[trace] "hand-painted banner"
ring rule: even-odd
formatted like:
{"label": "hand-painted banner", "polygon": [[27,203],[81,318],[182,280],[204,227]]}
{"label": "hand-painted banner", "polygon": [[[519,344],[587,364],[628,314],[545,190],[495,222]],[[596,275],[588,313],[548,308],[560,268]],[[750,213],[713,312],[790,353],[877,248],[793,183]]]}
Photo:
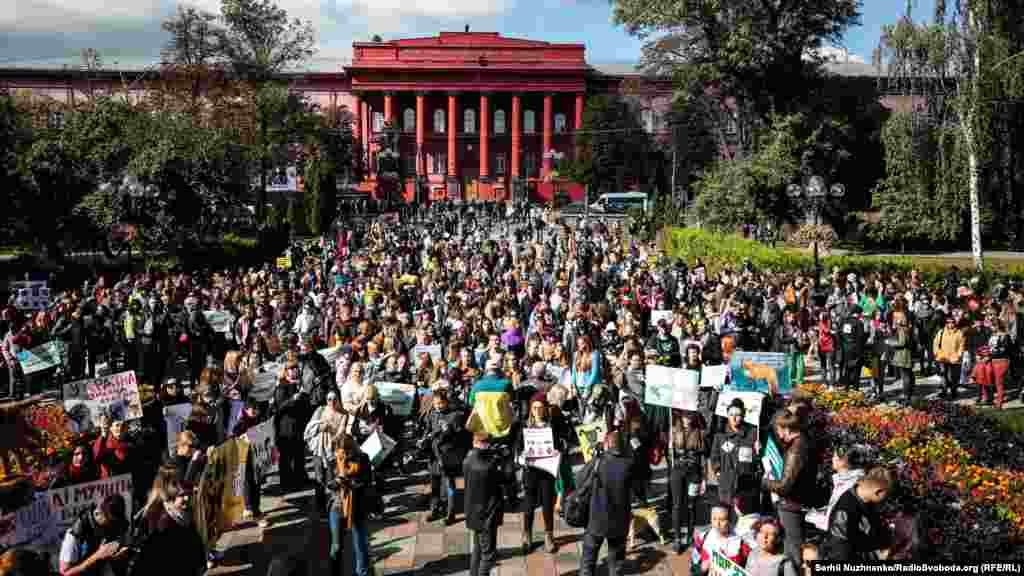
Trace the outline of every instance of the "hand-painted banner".
{"label": "hand-painted banner", "polygon": [[645,395],[644,402],[647,404],[685,410],[697,411],[698,407],[700,373],[696,371],[672,368],[661,366],[647,365],[645,373]]}
{"label": "hand-painted banner", "polygon": [[754,426],[760,426],[761,409],[763,401],[765,395],[760,392],[743,392],[727,390],[722,390],[718,396],[718,402],[715,410],[715,414],[724,418],[728,418],[728,408],[733,399],[738,398],[743,401],[745,408],[745,415],[744,420]]}
{"label": "hand-painted banner", "polygon": [[245,476],[245,467],[250,447],[248,440],[244,437],[231,439],[212,450],[200,482],[197,497],[194,503],[194,522],[202,540],[208,548],[213,545],[224,532],[240,519],[244,510]]}
{"label": "hand-painted banner", "polygon": [[278,468],[278,452],[276,447],[273,420],[269,420],[247,430],[245,435],[251,445],[257,480],[265,477]]}
{"label": "hand-painted banner", "polygon": [[168,448],[169,454],[173,457],[176,451],[177,434],[185,430],[186,422],[191,413],[192,407],[191,403],[182,403],[165,406],[163,411],[165,420]]}
{"label": "hand-painted banner", "polygon": [[22,350],[17,355],[18,360],[24,374],[28,375],[55,367],[60,366],[66,356],[66,347],[63,341],[59,340],[52,340],[29,350]]}
{"label": "hand-painted banner", "polygon": [[224,311],[206,310],[203,313],[207,321],[215,332],[220,333],[225,333],[229,332],[231,325],[232,317],[230,313]]}
{"label": "hand-painted banner", "polygon": [[720,552],[718,549],[712,550],[712,558],[710,564],[709,576],[749,576],[749,573],[733,561]]}
{"label": "hand-painted banner", "polygon": [[106,413],[112,421],[140,419],[143,414],[137,381],[134,371],[126,371],[111,375],[67,383],[63,387],[65,411],[79,424],[79,431],[87,431],[101,413]]}
{"label": "hand-painted banner", "polygon": [[791,378],[784,353],[745,352],[738,351],[733,354],[730,362],[731,382],[732,389],[738,391],[755,391],[762,392],[776,396],[788,392],[792,389]]}
{"label": "hand-painted banner", "polygon": [[58,559],[60,547],[65,533],[82,514],[90,510],[106,496],[112,494],[120,494],[125,500],[127,517],[132,517],[132,474],[123,474],[111,478],[38,492],[31,503],[7,515],[0,519],[0,543],[11,546],[24,546],[49,552],[54,562]]}
{"label": "hand-painted banner", "polygon": [[412,414],[415,405],[416,387],[411,384],[407,384],[387,382],[379,382],[375,384],[381,401],[392,406],[396,416],[407,416]]}

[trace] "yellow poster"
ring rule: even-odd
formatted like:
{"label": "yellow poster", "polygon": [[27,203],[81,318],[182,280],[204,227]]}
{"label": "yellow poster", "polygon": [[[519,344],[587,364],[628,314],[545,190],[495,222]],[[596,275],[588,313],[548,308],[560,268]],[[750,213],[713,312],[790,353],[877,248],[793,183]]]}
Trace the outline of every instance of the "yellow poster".
{"label": "yellow poster", "polygon": [[220,535],[240,519],[244,510],[245,466],[249,451],[249,441],[244,437],[230,440],[212,450],[209,454],[207,464],[202,476],[193,509],[195,524],[202,540],[208,547],[217,541]]}
{"label": "yellow poster", "polygon": [[291,269],[292,265],[290,255],[285,257],[281,257],[277,258],[276,263],[277,268],[285,270]]}
{"label": "yellow poster", "polygon": [[580,448],[584,458],[584,462],[589,462],[593,457],[595,447],[602,445],[606,434],[606,423],[602,421],[593,424],[577,426],[576,430],[580,444]]}

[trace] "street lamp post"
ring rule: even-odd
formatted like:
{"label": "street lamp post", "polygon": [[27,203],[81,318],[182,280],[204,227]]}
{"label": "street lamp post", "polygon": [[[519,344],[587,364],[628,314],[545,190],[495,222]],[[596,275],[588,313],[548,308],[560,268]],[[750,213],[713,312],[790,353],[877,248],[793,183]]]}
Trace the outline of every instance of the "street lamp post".
{"label": "street lamp post", "polygon": [[[840,183],[833,183],[829,188],[821,175],[812,175],[803,183],[791,183],[787,188],[787,195],[795,201],[804,198],[814,215],[815,226],[820,225],[821,213],[829,201],[841,199],[845,194],[845,186]],[[815,271],[815,287],[820,282],[821,272],[817,237],[813,241],[813,252]]]}

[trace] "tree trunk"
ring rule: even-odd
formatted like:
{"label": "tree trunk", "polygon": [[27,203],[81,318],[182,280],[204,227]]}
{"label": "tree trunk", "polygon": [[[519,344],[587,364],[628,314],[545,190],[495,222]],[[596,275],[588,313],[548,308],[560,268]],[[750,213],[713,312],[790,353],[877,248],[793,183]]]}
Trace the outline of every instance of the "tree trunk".
{"label": "tree trunk", "polygon": [[[969,191],[972,254],[976,272],[982,272],[984,267],[981,239],[981,228],[979,188],[978,143],[975,132],[976,107],[989,104],[980,102],[979,85],[981,72],[980,49],[975,45],[972,56],[973,62],[973,73],[970,79],[970,102],[961,102],[961,106],[967,108],[967,114],[961,115],[961,124],[964,134],[964,142],[968,149]],[[980,35],[975,10],[965,1],[965,6],[969,11],[967,17],[969,24],[968,29],[973,32],[975,39]],[[961,39],[961,50],[964,50],[964,43]]]}

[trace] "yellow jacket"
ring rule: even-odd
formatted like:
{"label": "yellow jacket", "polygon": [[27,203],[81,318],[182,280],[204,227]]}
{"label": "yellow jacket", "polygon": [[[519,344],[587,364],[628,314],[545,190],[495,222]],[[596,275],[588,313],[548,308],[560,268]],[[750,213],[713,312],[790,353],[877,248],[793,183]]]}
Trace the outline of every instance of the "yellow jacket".
{"label": "yellow jacket", "polygon": [[966,350],[966,340],[962,331],[960,328],[947,328],[943,327],[936,335],[933,342],[933,351],[937,362],[953,364],[960,364],[963,352]]}

